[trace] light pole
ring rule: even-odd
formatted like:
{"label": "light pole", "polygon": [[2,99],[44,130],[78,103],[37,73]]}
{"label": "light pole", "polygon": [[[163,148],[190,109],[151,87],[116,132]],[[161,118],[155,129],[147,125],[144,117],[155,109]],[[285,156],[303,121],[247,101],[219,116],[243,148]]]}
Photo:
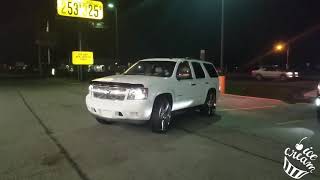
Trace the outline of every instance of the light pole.
{"label": "light pole", "polygon": [[290,69],[289,68],[289,64],[290,50],[290,46],[287,42],[287,44],[283,43],[279,43],[275,45],[274,50],[277,52],[283,52],[285,48],[286,50],[286,70]]}
{"label": "light pole", "polygon": [[115,16],[115,59],[116,61],[120,61],[119,56],[119,34],[118,19],[118,9],[113,3],[109,3],[108,6],[109,8],[114,10]]}
{"label": "light pole", "polygon": [[289,65],[289,61],[290,51],[290,47],[288,43],[287,45],[287,58],[286,69],[289,70],[290,66]]}
{"label": "light pole", "polygon": [[225,4],[224,0],[221,0],[221,42],[220,47],[221,45],[220,58],[220,67],[223,72],[224,62],[224,6],[225,6],[224,2]]}

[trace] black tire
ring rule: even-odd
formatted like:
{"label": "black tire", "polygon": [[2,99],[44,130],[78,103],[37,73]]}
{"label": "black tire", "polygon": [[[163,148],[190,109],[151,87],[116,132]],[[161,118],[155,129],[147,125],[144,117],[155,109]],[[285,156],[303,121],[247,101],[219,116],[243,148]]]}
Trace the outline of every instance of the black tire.
{"label": "black tire", "polygon": [[286,81],[287,79],[286,75],[281,75],[280,78],[281,81]]}
{"label": "black tire", "polygon": [[216,111],[216,95],[215,91],[211,90],[210,90],[207,95],[206,101],[205,102],[202,108],[200,109],[202,113],[203,114],[210,117],[215,115]]}
{"label": "black tire", "polygon": [[151,116],[151,120],[152,131],[158,133],[166,133],[170,127],[172,115],[172,106],[170,103],[170,102],[167,97],[163,96],[159,96],[161,97],[156,98],[153,108]]}
{"label": "black tire", "polygon": [[96,118],[97,122],[101,123],[99,124],[109,125],[115,123],[112,121],[107,120],[100,118]]}
{"label": "black tire", "polygon": [[254,77],[259,81],[263,80],[263,79],[262,75],[258,74]]}

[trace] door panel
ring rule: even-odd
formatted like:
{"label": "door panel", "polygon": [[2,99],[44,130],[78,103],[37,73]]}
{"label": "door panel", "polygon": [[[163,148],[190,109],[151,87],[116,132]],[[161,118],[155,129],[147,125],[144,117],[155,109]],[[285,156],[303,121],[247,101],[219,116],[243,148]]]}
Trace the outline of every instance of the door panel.
{"label": "door panel", "polygon": [[209,82],[210,83],[206,78],[205,72],[203,68],[199,62],[193,62],[191,63],[193,72],[195,78],[194,80],[194,84],[196,84],[195,91],[196,89],[194,96],[196,100],[196,102],[195,100],[196,105],[202,105],[204,102],[205,101],[204,96],[204,94],[206,98],[207,91],[206,93],[207,89],[206,87],[209,86]]}
{"label": "door panel", "polygon": [[175,100],[173,106],[173,110],[178,110],[190,107],[197,105],[196,104],[194,97],[194,93],[196,92],[196,85],[194,81],[192,73],[189,62],[185,61],[186,62],[181,62],[178,66],[178,68],[176,76],[177,79],[175,93]]}

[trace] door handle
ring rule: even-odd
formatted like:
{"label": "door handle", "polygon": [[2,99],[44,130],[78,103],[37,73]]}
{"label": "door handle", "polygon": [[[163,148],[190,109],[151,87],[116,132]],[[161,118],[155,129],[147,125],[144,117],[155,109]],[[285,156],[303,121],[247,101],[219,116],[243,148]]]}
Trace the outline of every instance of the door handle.
{"label": "door handle", "polygon": [[196,86],[196,84],[191,84],[191,86]]}
{"label": "door handle", "polygon": [[209,82],[204,83],[207,84],[209,84]]}

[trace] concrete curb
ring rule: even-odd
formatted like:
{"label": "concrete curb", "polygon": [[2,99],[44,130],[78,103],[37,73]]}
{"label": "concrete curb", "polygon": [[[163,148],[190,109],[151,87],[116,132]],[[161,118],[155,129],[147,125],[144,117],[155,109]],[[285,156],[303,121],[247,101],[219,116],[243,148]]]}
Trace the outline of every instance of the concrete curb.
{"label": "concrete curb", "polygon": [[235,97],[240,98],[254,99],[258,100],[271,101],[283,104],[287,104],[287,103],[281,100],[268,98],[255,97],[249,96],[245,96],[230,94],[222,94],[224,95],[220,95],[223,96]]}

